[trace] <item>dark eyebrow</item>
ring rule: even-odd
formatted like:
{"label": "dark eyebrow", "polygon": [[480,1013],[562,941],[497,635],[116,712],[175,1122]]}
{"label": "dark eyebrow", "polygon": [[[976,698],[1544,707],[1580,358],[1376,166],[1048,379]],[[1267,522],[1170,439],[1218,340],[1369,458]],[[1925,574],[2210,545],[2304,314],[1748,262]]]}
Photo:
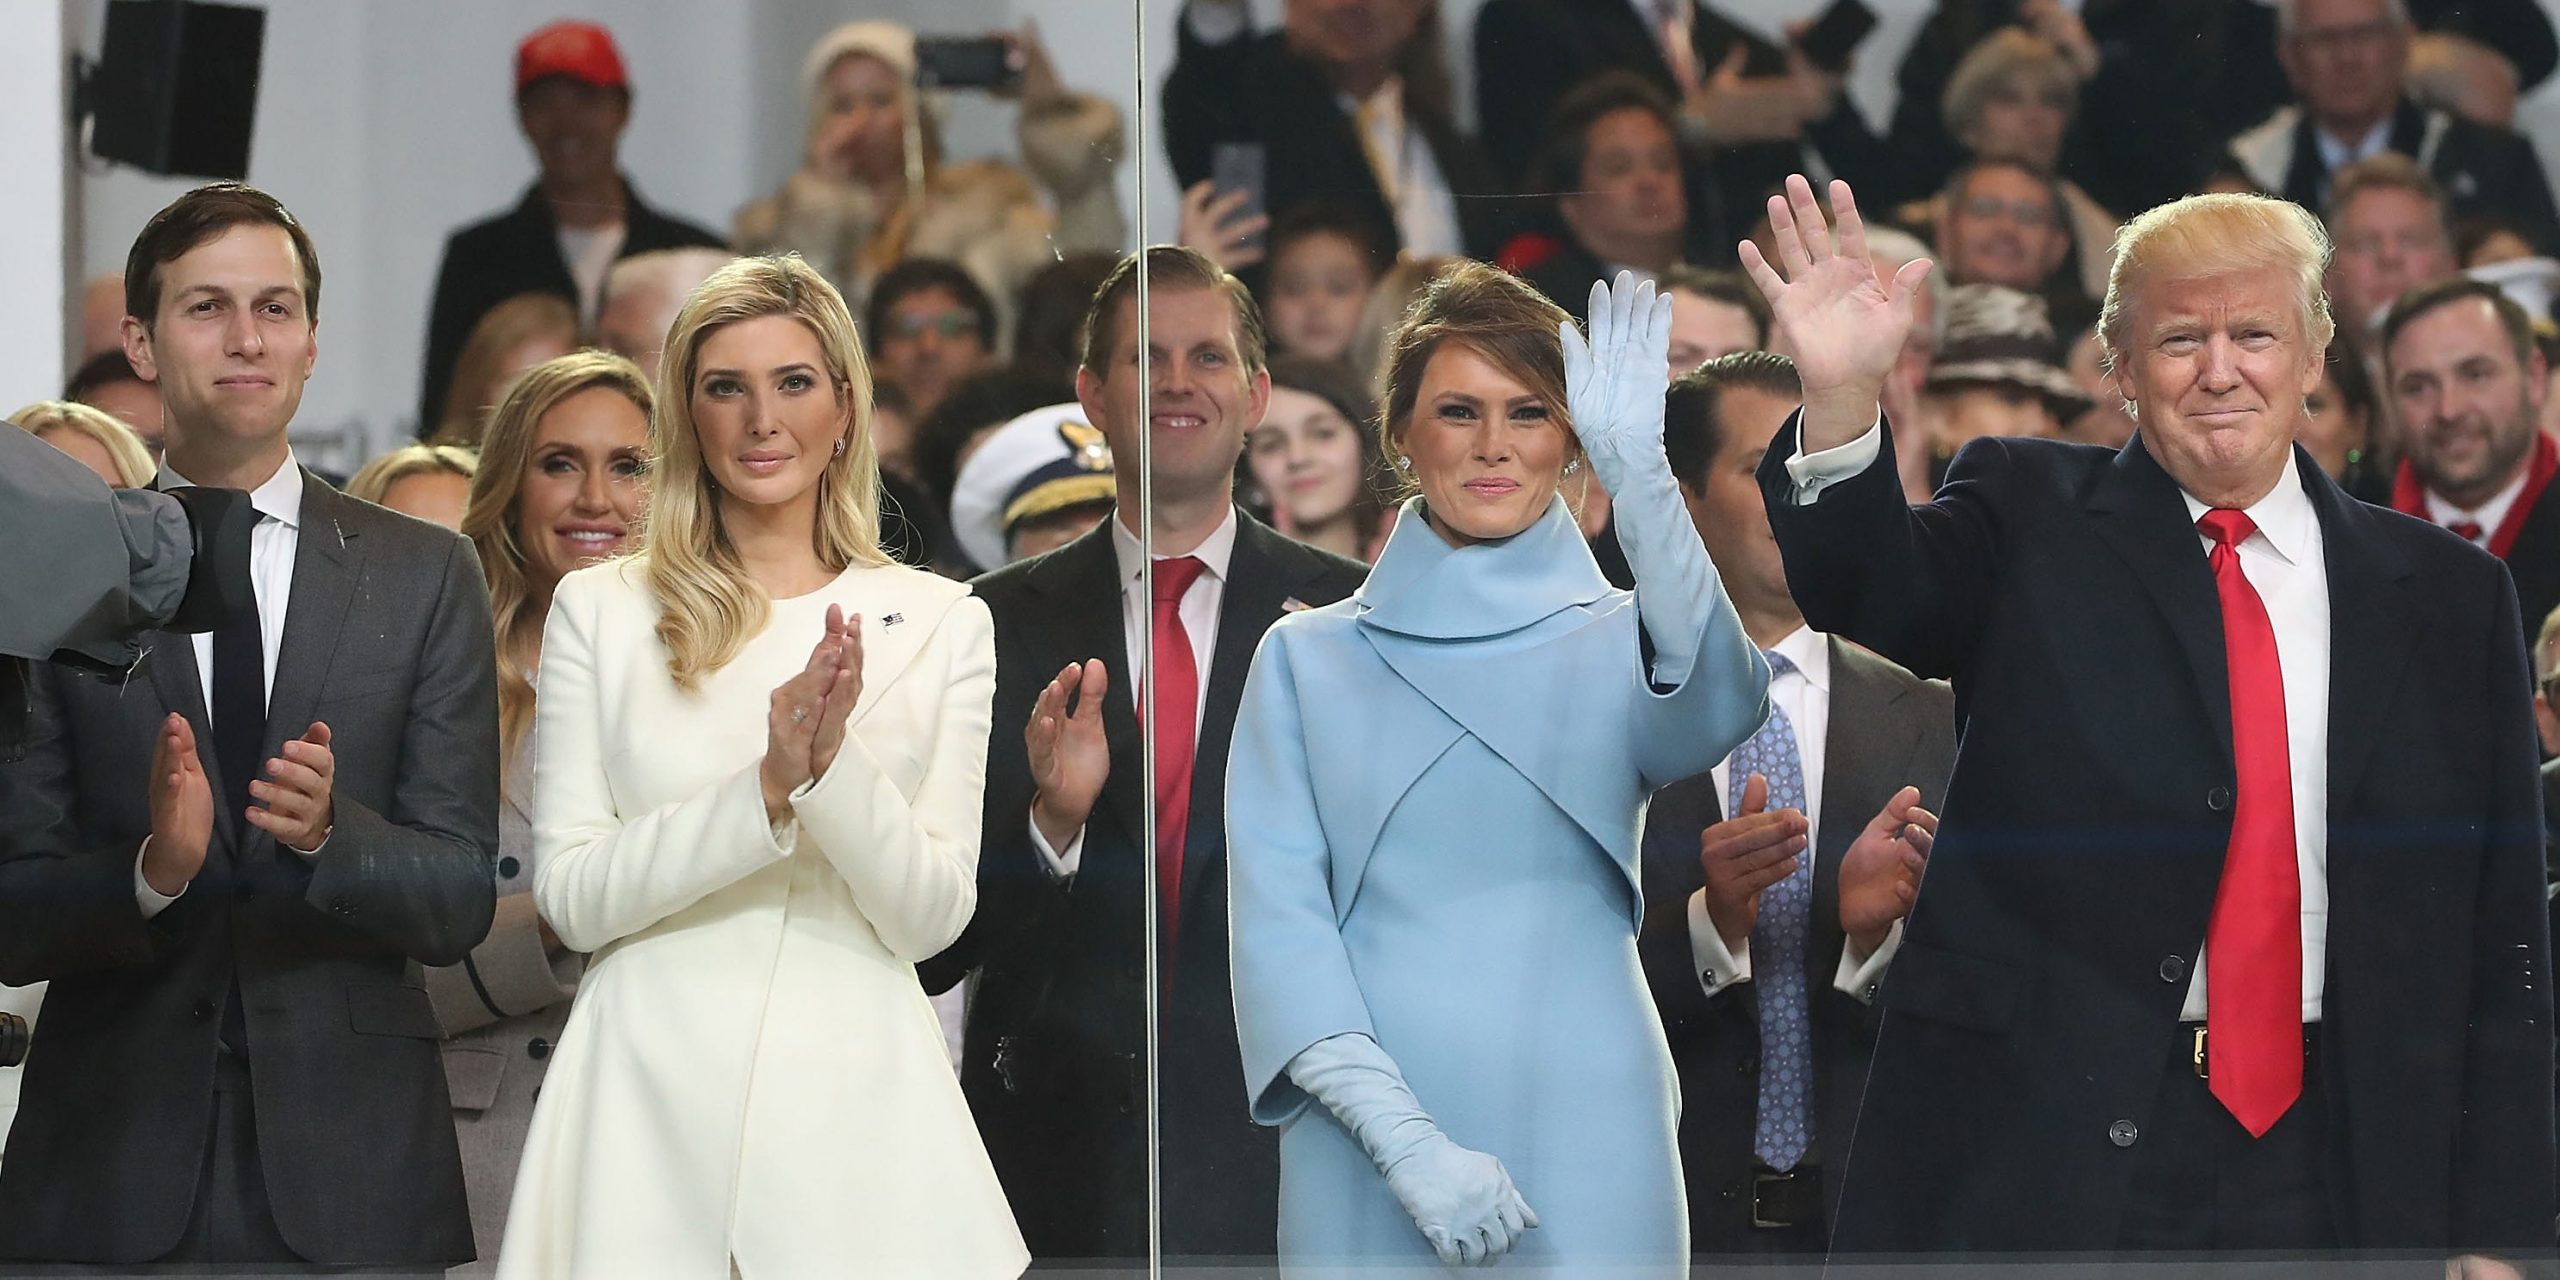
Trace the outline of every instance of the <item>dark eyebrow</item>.
{"label": "dark eyebrow", "polygon": [[1443,402],[1460,402],[1471,406],[1481,404],[1480,398],[1470,393],[1461,390],[1449,389],[1441,392],[1436,399]]}

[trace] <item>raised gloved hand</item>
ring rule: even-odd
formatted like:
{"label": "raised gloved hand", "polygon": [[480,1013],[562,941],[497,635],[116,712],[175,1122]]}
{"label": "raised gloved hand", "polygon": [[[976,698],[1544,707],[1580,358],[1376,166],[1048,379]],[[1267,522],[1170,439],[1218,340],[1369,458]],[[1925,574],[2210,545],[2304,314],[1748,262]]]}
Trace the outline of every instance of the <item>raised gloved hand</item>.
{"label": "raised gloved hand", "polygon": [[1497,1158],[1458,1145],[1436,1130],[1411,1145],[1384,1171],[1389,1187],[1446,1265],[1482,1265],[1504,1255],[1526,1230],[1539,1224]]}
{"label": "raised gloved hand", "polygon": [[1639,465],[1661,457],[1672,302],[1649,281],[1637,282],[1631,272],[1621,272],[1613,282],[1595,282],[1590,293],[1588,339],[1569,321],[1559,325],[1566,379],[1568,408],[1576,436],[1592,456],[1602,483],[1616,492],[1612,464],[1625,458]]}

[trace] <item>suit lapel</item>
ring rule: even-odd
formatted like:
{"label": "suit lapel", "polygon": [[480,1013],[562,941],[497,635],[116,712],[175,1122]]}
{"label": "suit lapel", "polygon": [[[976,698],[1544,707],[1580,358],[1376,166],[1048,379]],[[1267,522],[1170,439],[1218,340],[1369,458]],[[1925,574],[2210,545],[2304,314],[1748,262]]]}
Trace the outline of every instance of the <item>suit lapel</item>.
{"label": "suit lapel", "polygon": [[2088,501],[2098,535],[2123,559],[2169,628],[2210,721],[2212,737],[2227,765],[2231,740],[2230,700],[2219,602],[2210,568],[2185,513],[2184,501],[2173,481],[2147,453],[2138,432],[2101,474]]}
{"label": "suit lapel", "polygon": [[347,501],[322,480],[306,471],[289,606],[270,696],[264,754],[273,757],[286,739],[300,736],[312,722],[338,645],[340,633],[363,563],[359,531],[343,510]]}
{"label": "suit lapel", "polygon": [[[1112,517],[1040,563],[1034,582],[1054,604],[1043,633],[1053,638],[1041,676],[1044,683],[1070,662],[1099,658],[1104,662],[1109,682],[1103,708],[1106,742],[1112,761],[1130,763],[1112,768],[1093,816],[1097,820],[1106,817],[1124,831],[1127,843],[1134,847],[1141,837],[1148,790],[1137,766],[1141,748],[1123,623],[1122,592],[1112,541]],[[1095,842],[1087,841],[1088,857]]]}
{"label": "suit lapel", "polygon": [[2302,454],[2297,459],[2322,530],[2330,606],[2330,680],[2328,810],[2332,825],[2348,812],[2346,803],[2384,732],[2393,692],[2408,666],[2423,612],[2408,590],[2413,569],[2399,549],[2379,531],[2380,514],[2346,496]]}
{"label": "suit lapel", "polygon": [[1245,681],[1262,636],[1283,614],[1285,601],[1317,571],[1287,540],[1239,510],[1237,538],[1224,587],[1205,705],[1194,752],[1194,771],[1184,850],[1183,905],[1187,917],[1206,868],[1223,861],[1225,841],[1224,800],[1226,764]]}

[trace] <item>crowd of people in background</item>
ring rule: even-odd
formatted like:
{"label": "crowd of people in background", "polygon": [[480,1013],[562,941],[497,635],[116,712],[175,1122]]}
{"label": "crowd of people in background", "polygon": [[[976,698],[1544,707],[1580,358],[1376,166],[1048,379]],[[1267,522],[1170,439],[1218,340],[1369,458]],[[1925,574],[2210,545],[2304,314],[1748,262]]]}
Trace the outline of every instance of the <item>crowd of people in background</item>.
{"label": "crowd of people in background", "polygon": [[[201,275],[204,303],[317,316],[319,276],[310,241],[280,205],[230,189],[82,298],[84,351],[62,388],[9,420],[126,488],[239,475],[299,551],[269,548],[261,569],[294,607],[199,651],[217,735],[228,707],[293,704],[271,741],[200,743],[232,811],[264,805],[298,879],[236,870],[261,837],[214,821],[223,880],[185,900],[181,727],[137,722],[138,746],[84,747],[0,826],[0,899],[85,841],[122,849],[79,875],[113,881],[143,919],[0,941],[0,979],[69,973],[39,1019],[26,1108],[2,1169],[46,1168],[92,1190],[149,1183],[150,1204],[21,1240],[44,1257],[339,1264],[497,1259],[545,1275],[638,1257],[755,1273],[801,1251],[992,1275],[1023,1260],[1138,1258],[1147,1252],[1141,876],[1164,904],[1164,1247],[1172,1254],[1267,1257],[1292,1227],[1275,1209],[1286,1148],[1255,1122],[1315,1097],[1358,1128],[1342,1073],[1363,1065],[1258,1049],[1239,1002],[1285,1001],[1298,954],[1241,923],[1229,938],[1221,797],[1255,647],[1282,617],[1352,597],[1400,533],[1401,498],[1440,505],[1402,444],[1422,375],[1415,344],[1468,305],[1547,329],[1622,276],[1663,298],[1663,455],[1672,487],[1627,461],[1560,464],[1569,530],[1608,585],[1637,591],[1693,527],[1721,578],[1712,637],[1763,653],[1760,689],[1713,689],[1715,748],[1668,783],[1641,828],[1598,839],[1642,873],[1637,934],[1684,1109],[1677,1205],[1644,1217],[1701,1254],[1822,1254],[1907,900],[1888,840],[1925,852],[1955,764],[1947,689],[1806,626],[1753,469],[1805,394],[1785,327],[1752,274],[1800,250],[1807,219],[1780,208],[1789,174],[1838,175],[1865,211],[1861,247],[1885,282],[1929,260],[1879,378],[1902,498],[1925,503],[1971,444],[2025,437],[2121,449],[2142,428],[2104,313],[2121,227],[2154,206],[2199,193],[2254,193],[2299,205],[2325,229],[2334,336],[2298,427],[2306,458],[2352,498],[2424,519],[2504,561],[2527,634],[2545,749],[2560,750],[2560,203],[2514,113],[2560,61],[2536,0],[1990,0],[1936,5],[1895,72],[1896,100],[1881,128],[1844,91],[1852,57],[1803,24],[1771,41],[1705,0],[1487,0],[1459,33],[1431,0],[1284,0],[1278,28],[1258,30],[1248,0],[1185,0],[1161,142],[1183,194],[1171,246],[1133,254],[1120,200],[1130,123],[1020,31],[995,88],[1018,105],[1014,145],[1001,157],[953,158],[920,85],[919,41],[895,23],[847,23],[810,50],[796,171],[723,230],[647,203],[618,158],[634,77],[603,27],[567,20],[531,33],[512,69],[535,178],[512,209],[455,231],[444,247],[425,330],[415,442],[338,480],[346,497],[444,527],[454,543],[242,468],[282,447],[286,417],[173,447],[171,419],[240,418],[178,341],[169,283]],[[157,1007],[219,1039],[207,1187],[196,1168],[110,1169],[65,1147],[51,1044],[108,1016],[91,1007]],[[310,1049],[295,1068],[395,1076],[426,1061],[375,1048],[372,1034],[435,1041],[458,1146],[422,1138],[415,1106],[333,1101],[317,1109],[342,1131],[258,1130],[287,1104],[252,1048],[300,1034],[288,975],[316,966],[345,983],[352,1041]],[[382,633],[440,637],[374,676],[311,668],[304,584],[314,548],[364,535],[417,585]],[[350,845],[412,862],[315,897],[346,921],[300,936],[249,904],[256,890],[295,892]],[[296,806],[286,774],[329,756],[378,712],[387,742],[338,750],[336,828]],[[485,729],[496,808],[459,800],[467,782],[407,772]],[[150,988],[107,953],[226,956],[200,992]],[[742,1012],[898,1025],[861,1050],[798,1041]],[[1325,1155],[1427,1217],[1367,1137]],[[636,1137],[619,1119],[660,1104],[674,1079],[722,1099]],[[1133,701],[1141,652],[1179,656],[1176,713]],[[389,1163],[348,1157],[286,1174],[311,1149],[355,1134],[412,1144]],[[905,1207],[840,1241],[810,1225],[834,1198]],[[833,880],[790,849],[895,848],[906,880],[840,858]],[[845,1179],[826,1148],[861,1141],[899,1153],[897,1175]],[[1138,729],[1187,747],[1177,786],[1139,773]],[[277,257],[307,279],[297,299],[224,292]],[[896,1098],[884,1120],[806,1066],[809,1053]],[[0,1178],[0,1219],[86,1210]],[[846,708],[909,668],[929,684],[848,728]],[[434,849],[483,850],[488,892],[456,885]],[[1791,723],[1783,750],[1738,720],[1755,695]],[[377,1207],[364,1225],[308,1209],[321,1186]],[[92,771],[154,777],[92,813]],[[401,1179],[454,1182],[450,1196],[383,1210]],[[1449,59],[1471,55],[1477,132],[1453,97]],[[1135,525],[1141,439],[1153,450],[1152,530]],[[1143,354],[1129,324],[1143,262],[1155,299]],[[447,700],[436,718],[368,700],[390,690]],[[639,763],[672,734],[707,745],[701,758]],[[646,572],[572,577],[647,545]],[[1266,743],[1239,743],[1257,777],[1287,776]],[[457,657],[457,627],[496,637],[493,656]],[[1169,597],[1147,544],[1184,550]],[[203,898],[237,894],[217,945]],[[34,1010],[43,989],[0,989],[0,1007]],[[670,623],[652,602],[681,601],[707,622]],[[1138,369],[1149,370],[1151,422],[1136,421]],[[649,1019],[695,1019],[682,1046]]]}

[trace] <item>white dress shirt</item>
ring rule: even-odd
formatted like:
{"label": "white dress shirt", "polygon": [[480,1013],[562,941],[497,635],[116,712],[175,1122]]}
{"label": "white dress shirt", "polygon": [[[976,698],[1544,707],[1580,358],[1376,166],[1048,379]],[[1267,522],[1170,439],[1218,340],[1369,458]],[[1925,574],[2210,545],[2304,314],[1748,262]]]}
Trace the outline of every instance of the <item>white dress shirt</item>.
{"label": "white dress shirt", "polygon": [[[2275,637],[2283,683],[2299,882],[2302,940],[2302,1016],[2306,1024],[2320,1019],[2324,991],[2328,893],[2325,873],[2328,727],[2332,628],[2323,535],[2291,453],[2273,490],[2244,511],[2258,530],[2238,546],[2241,570],[2267,610]],[[1880,453],[1881,432],[1873,427],[1854,441],[1808,455],[1799,446],[1786,463],[1800,506],[1829,485],[1864,470]],[[2207,1009],[2206,959],[2200,943],[2181,1017],[2184,1021],[2203,1022]],[[2181,490],[2190,520],[2200,519],[2209,508]],[[2197,546],[2209,556],[2212,542],[2198,530]]]}
{"label": "white dress shirt", "polygon": [[[1184,554],[1201,561],[1206,569],[1188,586],[1177,612],[1194,656],[1195,673],[1194,740],[1205,709],[1223,598],[1238,530],[1236,511],[1230,506],[1221,522],[1198,547]],[[1152,599],[1144,572],[1150,555],[1116,513],[1110,522],[1114,555],[1118,570],[1128,670],[1109,674],[1144,720],[1142,693],[1148,635],[1152,628]],[[1034,821],[1030,822],[1032,845],[1053,877],[1064,879],[1073,875],[1079,865],[1084,832],[1079,828],[1062,851],[1052,849]],[[1155,560],[1179,557],[1158,553]]]}
{"label": "white dress shirt", "polygon": [[[1774,673],[1768,690],[1773,706],[1786,716],[1796,736],[1808,828],[1802,858],[1810,875],[1821,828],[1831,685],[1828,636],[1801,626],[1771,647],[1794,665],[1792,670]],[[1687,916],[1694,963],[1703,988],[1711,994],[1752,979],[1749,937],[1728,948],[1708,911],[1703,888],[1688,898]],[[1833,979],[1836,989],[1864,998],[1898,947],[1899,923],[1873,954],[1860,954],[1855,942],[1848,943]],[[1730,756],[1710,771],[1721,812],[1733,792]],[[1843,817],[1863,827],[1864,815]]]}
{"label": "white dress shirt", "polygon": [[2476,509],[2464,509],[2443,498],[2430,488],[2423,493],[2428,520],[2448,528],[2459,521],[2472,521],[2480,527],[2480,535],[2470,541],[2486,549],[2522,494],[2530,474],[2529,467],[2519,467],[2515,477],[2497,493]]}
{"label": "white dress shirt", "polygon": [[[297,462],[290,450],[274,474],[249,493],[250,504],[260,517],[251,532],[250,573],[259,619],[263,661],[263,692],[270,702],[285,627],[298,545],[304,482]],[[191,636],[209,724],[214,713],[211,681],[213,633],[201,632]],[[152,890],[141,874],[142,851],[137,851],[134,882],[137,901],[145,920],[153,917],[184,894],[164,896]],[[194,484],[164,462],[153,486],[163,491]],[[198,742],[199,756],[212,748],[210,742]]]}
{"label": "white dress shirt", "polygon": [[2360,138],[2351,144],[2332,135],[2327,129],[2315,126],[2313,130],[2315,142],[2327,173],[2334,175],[2349,165],[2375,155],[2387,149],[2393,118],[2387,115]]}

